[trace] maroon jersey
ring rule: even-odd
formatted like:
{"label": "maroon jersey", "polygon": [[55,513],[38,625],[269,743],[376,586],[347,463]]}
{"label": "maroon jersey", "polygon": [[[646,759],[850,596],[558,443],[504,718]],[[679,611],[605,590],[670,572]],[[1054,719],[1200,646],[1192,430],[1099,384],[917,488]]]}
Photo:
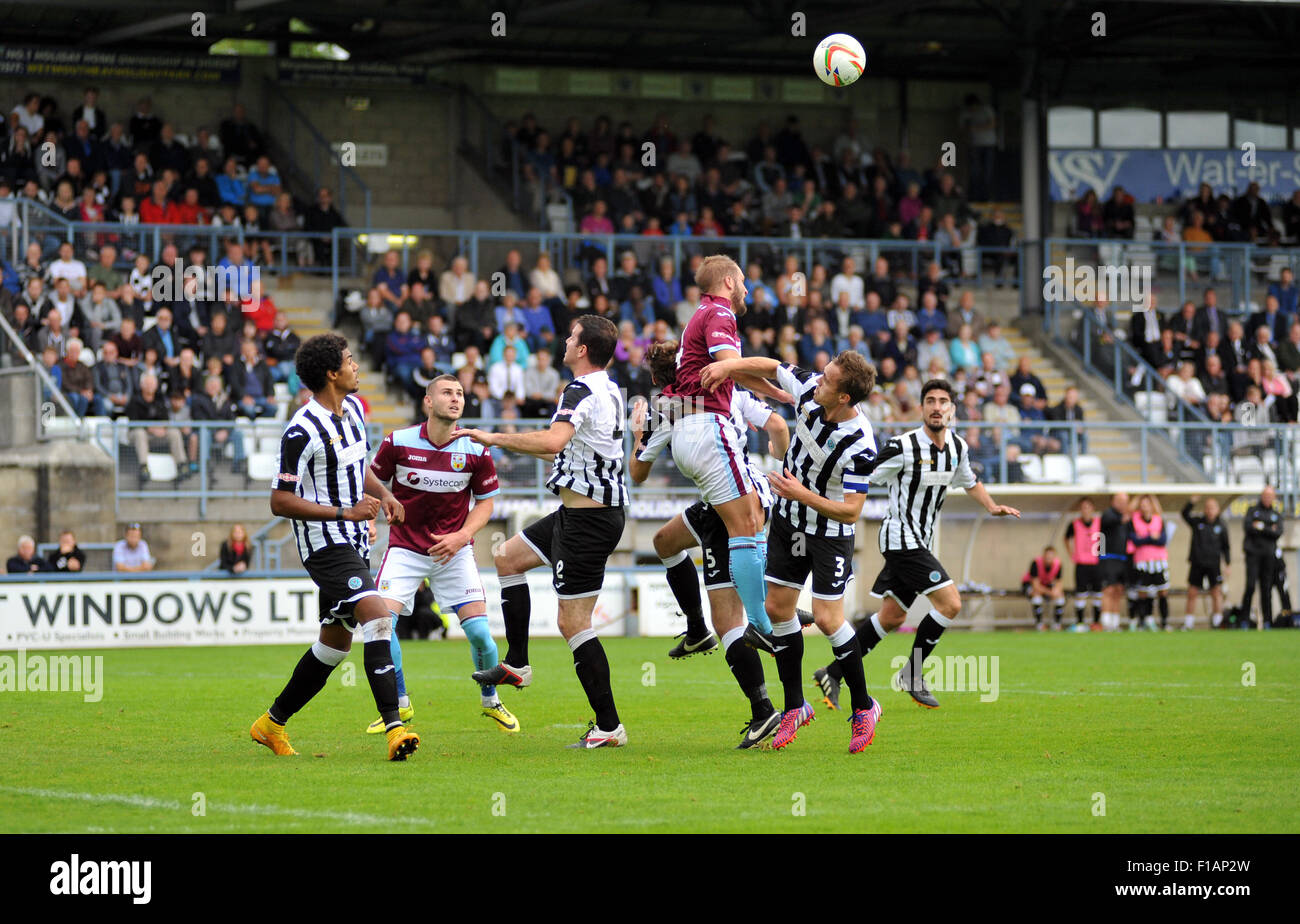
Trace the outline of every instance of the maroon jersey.
{"label": "maroon jersey", "polygon": [[730,416],[733,381],[727,377],[714,392],[705,391],[700,382],[701,369],[714,361],[714,356],[719,350],[730,349],[740,354],[741,346],[736,319],[729,302],[709,295],[704,295],[700,306],[689,321],[683,333],[677,361],[676,382],[662,390],[664,395],[692,399],[694,406],[709,412]]}
{"label": "maroon jersey", "polygon": [[371,469],[382,482],[391,481],[393,495],[405,508],[404,522],[390,525],[389,546],[406,549],[423,555],[434,542],[431,536],[455,532],[464,526],[470,507],[471,492],[477,502],[499,494],[498,478],[489,450],[466,437],[458,438],[443,446],[433,445],[428,436],[426,423],[393,431],[384,438],[371,462]]}

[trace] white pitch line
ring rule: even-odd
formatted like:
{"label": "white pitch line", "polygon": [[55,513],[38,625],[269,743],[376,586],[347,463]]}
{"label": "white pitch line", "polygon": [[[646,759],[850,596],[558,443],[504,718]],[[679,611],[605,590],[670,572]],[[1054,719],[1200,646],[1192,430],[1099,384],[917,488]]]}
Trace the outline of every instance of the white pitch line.
{"label": "white pitch line", "polygon": [[[1257,703],[1261,702],[1294,704],[1295,700],[1282,698],[1267,698],[1251,696],[1235,696],[1165,693],[1121,692],[1066,690],[1051,691],[1014,688],[1002,685],[1000,691],[1021,694],[1059,696],[1096,696],[1193,699]],[[976,690],[966,692],[980,692]]]}
{"label": "white pitch line", "polygon": [[[415,817],[393,818],[354,812],[341,812],[254,804],[242,805],[209,802],[207,807],[215,813],[258,815],[280,815],[299,818],[329,820],[355,825],[407,825],[411,824],[436,825],[435,820]],[[163,800],[145,796],[109,793],[72,792],[46,789],[13,787],[0,785],[0,793],[43,798],[79,801],[100,804],[117,804],[140,808],[173,811],[188,811],[192,806],[173,800]]]}

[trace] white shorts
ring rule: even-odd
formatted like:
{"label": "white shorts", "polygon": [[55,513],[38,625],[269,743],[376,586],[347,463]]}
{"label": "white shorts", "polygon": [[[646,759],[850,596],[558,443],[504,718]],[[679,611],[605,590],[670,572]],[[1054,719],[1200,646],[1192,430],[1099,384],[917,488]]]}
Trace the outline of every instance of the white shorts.
{"label": "white shorts", "polygon": [[486,597],[474,556],[472,544],[466,544],[446,563],[438,563],[431,557],[405,549],[391,547],[386,551],[381,564],[377,581],[378,592],[383,597],[400,601],[400,615],[410,615],[415,594],[422,582],[428,577],[435,600],[440,608],[453,608],[470,602],[485,601]]}
{"label": "white shorts", "polygon": [[672,455],[677,468],[697,486],[702,501],[715,507],[755,491],[740,436],[729,418],[720,414],[702,412],[687,415],[673,423],[671,441]]}

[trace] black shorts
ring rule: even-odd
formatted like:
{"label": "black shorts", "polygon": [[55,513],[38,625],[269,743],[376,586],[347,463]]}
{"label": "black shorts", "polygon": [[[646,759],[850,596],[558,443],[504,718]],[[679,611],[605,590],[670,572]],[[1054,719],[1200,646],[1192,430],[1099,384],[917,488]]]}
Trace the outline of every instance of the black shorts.
{"label": "black shorts", "polygon": [[603,585],[606,564],[621,539],[626,521],[626,507],[571,508],[562,506],[551,514],[527,526],[519,535],[552,570],[553,584],[559,599],[572,599],[598,595]]}
{"label": "black shorts", "polygon": [[952,580],[942,565],[930,551],[923,549],[883,552],[885,563],[872,588],[872,596],[883,598],[887,595],[895,598],[905,611],[910,608],[917,596],[931,592],[952,583]]}
{"label": "black shorts", "polygon": [[[729,568],[729,536],[724,523],[713,507],[701,500],[687,508],[682,515],[687,529],[703,550],[705,563],[704,583],[706,590],[717,590],[734,587]],[[767,517],[768,511],[765,507],[763,516]]]}
{"label": "black shorts", "polygon": [[1103,587],[1103,582],[1101,563],[1095,564],[1076,564],[1075,594],[1099,593]]}
{"label": "black shorts", "polygon": [[1189,588],[1195,588],[1199,590],[1212,590],[1223,583],[1220,567],[1217,563],[1211,567],[1206,567],[1193,562],[1189,565],[1188,580]]}
{"label": "black shorts", "polygon": [[832,537],[820,537],[797,530],[781,516],[773,516],[768,534],[768,552],[765,581],[783,586],[802,589],[811,573],[813,597],[826,600],[839,600],[845,595],[848,582],[853,579],[853,562],[854,536]]}
{"label": "black shorts", "polygon": [[1150,592],[1168,590],[1170,584],[1168,560],[1146,562],[1143,567],[1138,567],[1135,563],[1132,574],[1132,585],[1135,590],[1142,592]]}
{"label": "black shorts", "polygon": [[1103,588],[1115,585],[1125,585],[1128,581],[1129,564],[1127,558],[1117,559],[1111,559],[1103,558],[1099,563],[1101,582]]}
{"label": "black shorts", "polygon": [[308,574],[319,589],[319,619],[322,625],[338,624],[351,631],[358,625],[352,615],[357,602],[365,597],[378,594],[369,564],[356,549],[349,545],[331,544],[313,552],[304,563]]}

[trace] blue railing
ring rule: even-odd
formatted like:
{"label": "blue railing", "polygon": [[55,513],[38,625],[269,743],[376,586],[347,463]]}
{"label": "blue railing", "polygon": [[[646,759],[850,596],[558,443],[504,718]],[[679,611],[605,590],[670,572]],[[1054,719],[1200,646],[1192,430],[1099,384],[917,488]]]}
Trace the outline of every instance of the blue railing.
{"label": "blue railing", "polygon": [[[1024,421],[1013,426],[983,421],[954,423],[954,429],[969,439],[972,431],[979,434],[971,455],[981,468],[982,478],[990,484],[1030,483],[1065,484],[1098,487],[1116,480],[1098,457],[1088,455],[1089,430],[1100,427],[1133,435],[1137,444],[1138,482],[1161,481],[1168,477],[1152,457],[1151,439],[1174,445],[1205,472],[1205,481],[1220,484],[1270,482],[1289,495],[1297,489],[1296,465],[1300,462],[1300,428],[1286,425],[1240,425],[1189,419],[1162,423],[1147,421]],[[200,517],[206,516],[210,503],[220,499],[266,499],[279,461],[262,440],[278,443],[284,424],[218,421],[171,423],[117,421],[96,424],[92,429],[99,445],[112,456],[117,516],[121,519],[124,500],[197,500]],[[125,452],[132,443],[130,432],[144,427],[183,428],[197,434],[197,473],[177,469],[175,481],[150,481],[135,451]],[[519,505],[546,505],[555,499],[545,484],[551,466],[540,459],[493,450],[501,482],[500,508],[505,512]],[[665,457],[644,485],[628,483],[631,502],[636,516],[670,516],[699,496],[695,486]],[[467,426],[529,430],[547,426],[547,419],[481,419],[462,422]],[[877,444],[916,427],[915,421],[882,423],[875,426]],[[213,437],[218,430],[241,432],[240,443],[229,459]],[[761,453],[767,443],[750,446],[761,466],[772,467],[777,463]],[[367,431],[372,447],[377,447],[383,434],[379,425],[370,424]],[[1035,437],[1056,440],[1056,447],[1035,448]],[[632,455],[632,436],[629,427],[625,434],[625,458]],[[258,533],[261,540],[276,525],[271,521]]]}
{"label": "blue railing", "polygon": [[[1201,305],[1203,289],[1227,285],[1229,292],[1223,301],[1225,313],[1240,314],[1255,310],[1251,301],[1261,304],[1269,277],[1275,276],[1285,265],[1300,277],[1300,247],[1266,247],[1248,243],[1216,243],[1204,244],[1147,240],[1074,238],[1049,238],[1041,241],[1043,266],[1065,268],[1067,259],[1073,259],[1075,267],[1142,269],[1149,266],[1152,280],[1159,288],[1166,305],[1175,294],[1177,306],[1191,299]],[[1121,300],[1111,296],[1112,304]]]}
{"label": "blue railing", "polygon": [[[71,242],[81,254],[88,247],[112,244],[118,252],[115,268],[129,271],[135,253],[145,253],[154,262],[166,244],[175,244],[182,260],[191,246],[203,246],[212,266],[224,256],[222,241],[232,239],[243,245],[248,259],[261,258],[260,241],[269,240],[276,252],[275,264],[259,264],[281,275],[296,272],[324,275],[333,271],[328,262],[299,265],[297,254],[329,241],[329,235],[300,231],[261,230],[247,233],[241,226],[154,224],[125,225],[118,222],[72,222],[37,202],[24,199],[16,202],[20,225],[12,236],[10,261],[16,266],[31,241],[39,243],[47,257],[63,242]],[[250,252],[254,246],[258,248],[256,255]]]}
{"label": "blue railing", "polygon": [[1143,411],[1132,398],[1134,393],[1158,392],[1167,397],[1169,413],[1176,422],[1207,420],[1204,410],[1187,402],[1177,395],[1166,392],[1165,381],[1156,369],[1129,344],[1117,330],[1107,330],[1111,342],[1103,343],[1092,316],[1084,310],[1073,326],[1074,313],[1080,310],[1076,304],[1044,302],[1044,329],[1055,342],[1073,352],[1089,370],[1098,373],[1110,383],[1117,397],[1139,412]]}
{"label": "blue railing", "polygon": [[[336,300],[345,274],[354,276],[382,250],[371,245],[377,241],[400,253],[403,272],[410,269],[413,253],[431,245],[443,244],[443,249],[467,258],[471,274],[482,279],[504,262],[505,253],[512,248],[547,253],[557,273],[576,265],[586,265],[599,254],[609,258],[612,277],[620,251],[629,250],[637,255],[639,265],[653,278],[660,257],[671,257],[679,273],[691,255],[729,254],[745,268],[752,258],[798,256],[801,270],[808,273],[815,262],[823,261],[832,277],[844,255],[857,257],[859,272],[869,272],[877,258],[884,255],[895,269],[919,281],[925,264],[956,258],[971,272],[967,284],[980,286],[996,281],[1019,285],[1026,244],[1005,248],[978,248],[946,249],[933,242],[864,239],[652,236],[615,234],[450,231],[437,229],[371,228],[337,228],[332,231],[332,249],[336,256],[332,281]],[[987,257],[1002,257],[1010,272],[995,279],[986,266]]]}

